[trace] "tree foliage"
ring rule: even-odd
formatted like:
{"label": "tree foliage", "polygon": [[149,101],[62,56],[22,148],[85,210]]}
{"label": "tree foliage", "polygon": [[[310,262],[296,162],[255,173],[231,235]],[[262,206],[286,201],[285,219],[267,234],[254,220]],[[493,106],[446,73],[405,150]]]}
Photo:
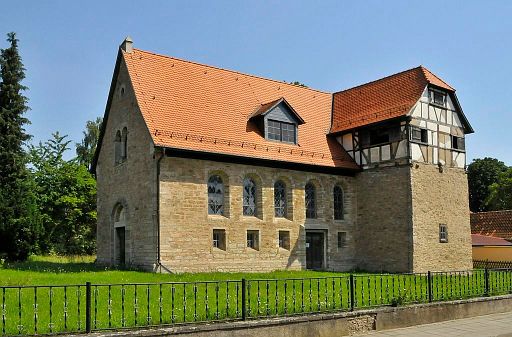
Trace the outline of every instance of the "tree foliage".
{"label": "tree foliage", "polygon": [[40,240],[41,250],[45,253],[70,254],[93,254],[95,250],[96,206],[96,182],[85,166],[74,160],[67,161],[63,159],[63,155],[69,148],[70,141],[66,140],[67,136],[63,136],[56,132],[51,139],[36,146],[31,146],[30,151],[32,167],[36,188],[37,202],[41,216],[41,221],[44,231]]}
{"label": "tree foliage", "polygon": [[478,212],[491,210],[491,209],[486,202],[489,196],[489,190],[490,186],[498,182],[499,175],[507,169],[507,166],[502,162],[497,159],[488,157],[481,159],[476,159],[469,165],[467,170],[468,176],[470,207],[471,212]]}
{"label": "tree foliage", "polygon": [[496,182],[492,184],[489,188],[489,194],[486,200],[486,203],[490,211],[491,210],[507,210],[512,209],[512,167],[510,167],[503,172],[499,173],[498,177]]}
{"label": "tree foliage", "polygon": [[290,84],[306,88],[308,88],[308,86],[298,81],[292,81],[294,82],[289,82],[289,84]]}
{"label": "tree foliage", "polygon": [[24,143],[31,137],[25,131],[24,126],[29,124],[29,120],[23,116],[28,110],[27,99],[22,92],[28,89],[20,83],[25,78],[24,67],[18,51],[18,40],[15,33],[9,33],[7,40],[10,44],[10,48],[2,49],[0,53],[0,199],[0,254],[5,255],[12,260],[22,260],[37,249],[36,242],[39,233],[38,216],[34,196],[32,192],[33,183],[30,179],[26,166],[27,162],[27,155],[23,148]]}
{"label": "tree foliage", "polygon": [[90,169],[99,138],[100,130],[102,122],[102,118],[98,117],[95,121],[87,121],[86,126],[86,130],[82,132],[84,136],[81,143],[76,143],[76,151],[77,159],[79,163],[85,165],[89,169]]}

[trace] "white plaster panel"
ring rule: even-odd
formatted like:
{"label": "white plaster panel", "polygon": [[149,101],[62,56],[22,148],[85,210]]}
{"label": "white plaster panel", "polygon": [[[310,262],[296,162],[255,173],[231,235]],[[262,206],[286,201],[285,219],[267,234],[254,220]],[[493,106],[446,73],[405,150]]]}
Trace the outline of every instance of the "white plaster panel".
{"label": "white plaster panel", "polygon": [[429,101],[429,96],[428,98],[429,93],[428,91],[428,87],[425,87],[425,88],[421,96],[420,100],[423,102],[424,102],[428,103]]}
{"label": "white plaster panel", "polygon": [[364,165],[368,164],[366,159],[368,155],[368,151],[369,153],[368,149],[364,149],[363,152],[364,155],[362,157],[362,161],[363,165]]}
{"label": "white plaster panel", "polygon": [[392,159],[391,158],[391,150],[390,145],[386,145],[381,147],[381,153],[382,159],[383,161]]}
{"label": "white plaster panel", "polygon": [[451,133],[451,128],[447,126],[441,125],[439,125],[439,130],[440,132],[449,133],[447,134]]}
{"label": "white plaster panel", "polygon": [[445,123],[447,123],[446,112],[446,110],[442,110],[444,109],[440,110],[440,122]]}
{"label": "white plaster panel", "polygon": [[452,111],[448,110],[447,111],[447,124],[451,124],[450,125],[454,122],[453,121]]}
{"label": "white plaster panel", "polygon": [[453,157],[453,163],[455,167],[464,168],[465,162],[465,153],[458,152],[456,151],[452,151]]}
{"label": "white plaster panel", "polygon": [[353,149],[352,138],[352,134],[346,134],[342,136],[342,144],[345,150],[349,151]]}
{"label": "white plaster panel", "polygon": [[462,127],[462,124],[457,113],[453,113],[453,125],[460,127]]}
{"label": "white plaster panel", "polygon": [[433,164],[437,164],[438,162],[438,148],[433,148]]}
{"label": "white plaster panel", "polygon": [[411,125],[415,126],[419,126],[421,122],[420,120],[416,119],[412,119],[410,122]]}
{"label": "white plaster panel", "polygon": [[414,117],[421,117],[421,102],[419,105],[418,102],[412,110],[412,113],[410,115]]}
{"label": "white plaster panel", "polygon": [[438,132],[434,131],[431,134],[432,142],[430,143],[434,146],[437,146],[438,144]]}
{"label": "white plaster panel", "polygon": [[431,130],[432,131],[437,131],[437,126],[438,124],[430,122],[427,122],[427,129]]}
{"label": "white plaster panel", "polygon": [[357,151],[355,153],[355,160],[358,165],[361,165],[359,153],[361,152]]}
{"label": "white plaster panel", "polygon": [[419,126],[423,128],[427,128],[427,122],[423,120],[421,121],[420,122]]}
{"label": "white plaster panel", "polygon": [[421,161],[423,160],[423,156],[419,145],[417,144],[411,143],[411,154],[412,160]]}
{"label": "white plaster panel", "polygon": [[449,109],[456,110],[455,107],[454,103],[451,98],[450,95],[447,95],[447,106]]}

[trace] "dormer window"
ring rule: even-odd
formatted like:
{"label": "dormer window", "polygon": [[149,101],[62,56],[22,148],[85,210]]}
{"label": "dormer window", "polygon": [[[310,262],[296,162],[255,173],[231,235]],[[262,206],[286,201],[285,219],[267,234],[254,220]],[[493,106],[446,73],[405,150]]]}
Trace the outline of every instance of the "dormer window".
{"label": "dormer window", "polygon": [[296,143],[296,125],[291,123],[277,121],[271,120],[267,120],[267,139],[274,140],[291,143]]}
{"label": "dormer window", "polygon": [[274,101],[260,105],[258,109],[250,117],[250,121],[256,123],[261,131],[262,135],[268,140],[294,144],[298,144],[298,125],[304,124],[304,121],[293,108],[283,97]]}
{"label": "dormer window", "polygon": [[446,93],[438,90],[431,89],[429,92],[429,99],[431,104],[433,104],[444,107],[446,106]]}

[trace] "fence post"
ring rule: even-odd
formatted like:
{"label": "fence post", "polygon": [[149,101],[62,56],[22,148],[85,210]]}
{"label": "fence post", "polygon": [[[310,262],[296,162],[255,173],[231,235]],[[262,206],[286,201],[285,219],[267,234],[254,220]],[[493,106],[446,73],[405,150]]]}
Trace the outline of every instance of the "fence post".
{"label": "fence post", "polygon": [[86,333],[90,333],[91,331],[91,282],[86,282],[86,309],[85,313],[86,317]]}
{"label": "fence post", "polygon": [[242,278],[242,320],[246,320],[246,299],[246,279],[244,278]]}
{"label": "fence post", "polygon": [[354,275],[352,274],[350,274],[349,284],[350,296],[350,310],[353,311],[354,311],[355,305],[355,298]]}
{"label": "fence post", "polygon": [[484,273],[484,286],[485,294],[486,296],[490,296],[489,281],[489,272],[488,268],[485,268]]}
{"label": "fence post", "polygon": [[432,276],[431,271],[428,271],[428,277],[427,281],[428,289],[428,299],[429,303],[431,303],[433,299],[432,279]]}

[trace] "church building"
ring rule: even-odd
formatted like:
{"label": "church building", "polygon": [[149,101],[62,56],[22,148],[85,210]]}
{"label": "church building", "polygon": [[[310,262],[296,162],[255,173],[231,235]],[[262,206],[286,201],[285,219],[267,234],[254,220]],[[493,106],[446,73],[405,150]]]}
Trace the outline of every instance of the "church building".
{"label": "church building", "polygon": [[158,272],[246,272],[307,269],[342,271],[357,269],[372,271],[413,272],[472,269],[471,236],[466,172],[465,135],[473,132],[457,98],[454,88],[422,66],[411,69],[349,89],[332,93],[170,57],[134,48],[131,39],[126,38],[119,48],[99,141],[92,168],[97,178],[98,225],[97,230],[97,263],[108,265],[127,265]]}

